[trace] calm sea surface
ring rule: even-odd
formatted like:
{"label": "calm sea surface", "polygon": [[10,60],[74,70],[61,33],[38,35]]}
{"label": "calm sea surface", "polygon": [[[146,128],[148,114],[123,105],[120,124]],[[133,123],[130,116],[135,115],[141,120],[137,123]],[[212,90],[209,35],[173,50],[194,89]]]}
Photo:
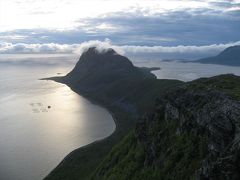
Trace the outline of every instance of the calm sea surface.
{"label": "calm sea surface", "polygon": [[[54,76],[64,75],[72,69],[77,60],[77,56],[71,55],[0,55],[0,180],[37,180],[41,179],[49,173],[68,153],[77,148],[108,136],[115,130],[115,124],[111,116],[105,109],[93,104],[84,98],[75,93],[65,85],[50,81],[42,81],[37,79]],[[162,69],[154,72],[159,79],[177,79],[185,81],[189,81],[201,77],[207,77],[220,74],[231,73],[240,75],[240,68],[227,66],[199,64],[195,63],[167,62],[157,61],[134,61],[134,65],[149,67],[161,67]]]}
{"label": "calm sea surface", "polygon": [[[55,62],[64,57],[56,58],[49,55],[51,57],[38,58],[40,57],[12,57],[9,59],[5,56],[1,57],[0,62],[0,180],[39,180],[46,176],[68,153],[77,148],[110,135],[115,130],[115,124],[111,116],[105,109],[93,104],[84,98],[78,95],[65,85],[50,81],[45,81],[37,80],[40,78],[66,74],[72,67],[74,63]],[[65,56],[65,59],[74,57]]]}
{"label": "calm sea surface", "polygon": [[150,61],[152,60],[146,61],[139,61],[135,60],[134,63],[136,66],[143,67],[159,67],[162,69],[157,71],[153,71],[153,72],[157,77],[159,79],[177,79],[183,81],[191,81],[198,78],[203,77],[209,77],[218,75],[223,74],[231,73],[236,75],[240,75],[240,67],[227,66],[221,65],[206,64],[194,63],[185,63],[177,61],[166,62],[160,61]]}

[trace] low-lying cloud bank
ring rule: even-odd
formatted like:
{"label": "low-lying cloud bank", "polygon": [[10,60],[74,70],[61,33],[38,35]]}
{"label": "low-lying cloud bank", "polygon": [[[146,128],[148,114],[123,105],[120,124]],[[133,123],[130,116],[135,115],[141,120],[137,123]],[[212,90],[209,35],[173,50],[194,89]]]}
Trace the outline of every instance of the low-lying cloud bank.
{"label": "low-lying cloud bank", "polygon": [[72,45],[66,44],[57,44],[53,43],[39,44],[32,44],[18,43],[14,44],[10,43],[0,43],[0,53],[3,54],[18,54],[43,53],[73,53],[73,50],[77,48],[78,48],[79,45],[77,44],[70,44]]}
{"label": "low-lying cloud bank", "polygon": [[191,58],[191,59],[208,56],[215,55],[217,54],[229,46],[240,45],[240,41],[232,42],[225,44],[216,44],[200,46],[184,46],[182,45],[169,47],[163,46],[144,46],[124,45],[120,46],[112,44],[110,40],[106,39],[105,41],[99,41],[97,40],[84,42],[80,44],[58,44],[54,43],[40,44],[32,44],[18,43],[14,44],[10,43],[0,43],[0,54],[31,54],[37,53],[41,54],[52,53],[80,54],[90,47],[96,46],[100,52],[105,50],[111,48],[115,49],[118,53],[129,56],[134,57],[134,56],[139,57],[143,57],[142,56],[146,57],[169,58],[176,58],[180,59],[185,58]]}

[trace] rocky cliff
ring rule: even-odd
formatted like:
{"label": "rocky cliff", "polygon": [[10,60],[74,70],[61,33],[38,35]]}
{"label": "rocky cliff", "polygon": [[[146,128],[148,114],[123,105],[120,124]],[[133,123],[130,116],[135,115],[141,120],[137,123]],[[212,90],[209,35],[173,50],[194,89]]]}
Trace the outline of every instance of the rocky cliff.
{"label": "rocky cliff", "polygon": [[240,97],[240,77],[229,75],[225,75],[206,79],[201,79],[185,84],[181,87],[167,93],[156,100],[155,107],[153,111],[147,114],[139,120],[134,131],[113,149],[109,155],[96,171],[91,179],[187,179],[206,180],[204,179],[219,180],[225,180],[240,179],[240,166],[239,162],[240,158]]}
{"label": "rocky cliff", "polygon": [[100,51],[96,47],[92,47],[83,52],[80,58],[73,70],[65,76],[65,80],[70,82],[72,84],[81,84],[81,87],[85,86],[85,88],[92,89],[96,89],[111,83],[120,80],[129,79],[133,78],[137,80],[138,79],[143,79],[148,78],[155,79],[156,77],[152,74],[143,69],[133,66],[132,62],[127,58],[119,54],[112,49],[108,49]]}

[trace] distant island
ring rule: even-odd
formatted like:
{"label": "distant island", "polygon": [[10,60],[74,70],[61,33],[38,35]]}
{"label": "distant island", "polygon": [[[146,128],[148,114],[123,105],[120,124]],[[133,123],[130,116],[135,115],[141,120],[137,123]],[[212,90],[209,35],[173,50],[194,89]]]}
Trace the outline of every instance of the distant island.
{"label": "distant island", "polygon": [[139,179],[217,179],[240,179],[240,168],[239,164],[240,150],[239,132],[240,116],[240,77],[231,74],[218,76],[210,78],[203,78],[187,83],[176,80],[159,80],[148,70],[134,66],[129,59],[116,53],[113,49],[100,50],[94,46],[85,51],[72,71],[64,77],[54,77],[46,79],[67,84],[72,90],[105,107],[111,112],[117,125],[116,131],[109,137],[73,151],[45,178],[46,180],[81,179],[103,180],[114,179],[120,180]]}
{"label": "distant island", "polygon": [[217,55],[212,57],[203,58],[196,61],[197,62],[209,64],[216,64],[225,65],[236,66],[240,66],[240,45],[236,45],[238,46],[232,46],[227,48]]}

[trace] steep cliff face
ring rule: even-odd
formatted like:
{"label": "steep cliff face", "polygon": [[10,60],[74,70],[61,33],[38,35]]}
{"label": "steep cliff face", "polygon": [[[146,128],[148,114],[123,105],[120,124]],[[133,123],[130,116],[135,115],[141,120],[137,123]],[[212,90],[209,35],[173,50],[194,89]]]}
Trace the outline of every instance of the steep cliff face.
{"label": "steep cliff face", "polygon": [[151,68],[143,68],[135,67],[132,63],[128,58],[118,54],[112,49],[106,49],[99,52],[95,46],[86,50],[81,56],[78,62],[72,71],[64,77],[60,77],[60,81],[65,83],[75,90],[80,92],[82,94],[90,96],[105,103],[106,102],[121,108],[136,115],[137,113],[137,109],[142,107],[146,108],[146,105],[153,100],[156,96],[158,90],[160,86],[162,92],[163,90],[181,83],[180,81],[174,80],[162,80],[161,82],[157,81],[155,75],[150,72]]}
{"label": "steep cliff face", "polygon": [[117,146],[113,149],[111,153],[99,167],[93,175],[92,179],[185,179],[197,179],[225,180],[240,179],[240,166],[239,162],[240,158],[240,103],[239,99],[240,89],[240,78],[232,75],[225,75],[207,79],[200,79],[187,84],[158,98],[153,112],[146,115],[140,119],[134,131]]}
{"label": "steep cliff face", "polygon": [[67,76],[67,77],[76,78],[80,81],[81,80],[83,80],[89,76],[96,76],[97,73],[100,77],[108,73],[110,74],[114,72],[116,74],[123,74],[134,70],[134,67],[132,63],[125,57],[118,54],[112,49],[106,49],[105,51],[101,52],[94,47],[91,47],[82,54],[79,60],[74,68]]}
{"label": "steep cliff face", "polygon": [[65,78],[66,80],[71,82],[71,84],[81,84],[81,86],[90,89],[97,89],[119,80],[129,79],[133,78],[137,80],[147,78],[155,78],[154,75],[134,66],[131,61],[127,58],[118,54],[112,49],[108,49],[100,51],[95,47],[91,47],[82,54],[79,60],[74,68]]}

